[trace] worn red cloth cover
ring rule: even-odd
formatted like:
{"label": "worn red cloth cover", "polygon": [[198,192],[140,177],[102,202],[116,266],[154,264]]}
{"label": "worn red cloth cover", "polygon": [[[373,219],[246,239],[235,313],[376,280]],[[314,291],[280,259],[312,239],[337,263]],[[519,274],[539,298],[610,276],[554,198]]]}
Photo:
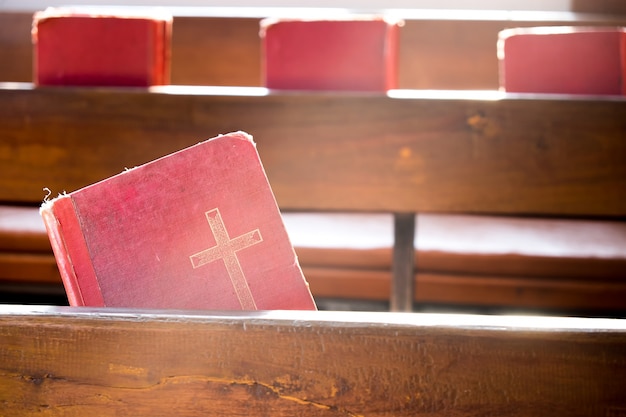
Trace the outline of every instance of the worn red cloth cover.
{"label": "worn red cloth cover", "polygon": [[398,35],[400,22],[376,17],[365,18],[321,20],[265,19],[261,23],[263,74],[265,87],[272,89],[311,90],[384,91],[397,88]]}
{"label": "worn red cloth cover", "polygon": [[315,305],[287,234],[273,194],[251,137],[241,131],[206,141],[46,202],[40,208],[71,305],[160,308],[265,310],[270,309],[315,309]]}
{"label": "worn red cloth cover", "polygon": [[498,54],[500,65],[500,85],[502,90],[511,92],[608,95],[619,95],[626,94],[626,33],[624,28],[600,27],[534,27],[507,29],[500,32],[498,43]]}
{"label": "worn red cloth cover", "polygon": [[170,84],[170,58],[172,17],[159,11],[136,13],[121,11],[90,9],[52,8],[36,13],[33,18],[34,82],[38,85],[94,86],[145,86]]}

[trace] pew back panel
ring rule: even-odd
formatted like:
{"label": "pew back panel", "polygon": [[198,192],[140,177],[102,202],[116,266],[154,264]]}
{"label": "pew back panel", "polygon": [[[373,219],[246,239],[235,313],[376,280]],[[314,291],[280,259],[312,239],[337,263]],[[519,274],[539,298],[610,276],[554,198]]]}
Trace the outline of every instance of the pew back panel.
{"label": "pew back panel", "polygon": [[500,415],[523,416],[606,416],[626,409],[621,382],[626,376],[626,326],[619,320],[370,313],[314,312],[310,314],[286,312],[234,313],[155,312],[136,310],[105,310],[4,306],[0,308],[0,376],[0,412],[17,416],[44,415],[206,415],[345,416]]}
{"label": "pew back panel", "polygon": [[626,142],[622,141],[626,126],[626,101],[619,99],[497,96],[490,100],[479,95],[427,97],[415,93],[406,99],[375,95],[293,94],[268,94],[262,89],[188,89],[165,88],[156,93],[143,90],[24,88],[1,88],[0,134],[3,138],[0,161],[6,174],[0,180],[0,202],[40,203],[46,186],[54,193],[70,191],[217,134],[242,129],[254,136],[281,209],[407,212],[444,212],[618,217],[626,215]]}

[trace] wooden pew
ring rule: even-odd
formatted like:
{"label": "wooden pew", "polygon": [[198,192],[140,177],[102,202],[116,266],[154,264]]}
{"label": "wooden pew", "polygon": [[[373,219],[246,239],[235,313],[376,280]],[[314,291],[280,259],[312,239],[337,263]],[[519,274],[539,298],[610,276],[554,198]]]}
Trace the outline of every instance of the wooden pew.
{"label": "wooden pew", "polygon": [[[626,15],[617,7],[602,7],[596,2],[587,2],[586,13],[476,11],[392,10],[388,12],[404,19],[405,23],[400,32],[399,89],[481,89],[492,90],[498,88],[498,65],[496,53],[497,33],[504,28],[544,25],[603,26],[626,26]],[[275,8],[177,8],[175,12],[173,27],[172,64],[172,84],[185,85],[261,86],[261,55],[259,35],[259,21],[265,17],[298,14]],[[32,78],[31,13],[23,12],[0,12],[0,49],[4,58],[0,61],[0,81],[30,82]]]}
{"label": "wooden pew", "polygon": [[[493,287],[497,282],[498,291],[492,290],[487,304],[504,307],[551,307],[559,309],[602,307],[612,309],[621,306],[620,291],[614,292],[624,266],[624,256],[607,259],[596,255],[609,245],[624,249],[622,234],[610,233],[619,236],[617,240],[605,239],[583,256],[552,258],[541,256],[534,258],[527,254],[515,255],[520,248],[513,248],[514,256],[467,253],[460,258],[443,248],[445,256],[441,256],[440,250],[422,250],[421,246],[432,247],[425,231],[447,219],[436,214],[420,212],[414,239],[420,286],[414,297],[421,303],[456,303],[460,296],[469,303],[486,304],[483,280]],[[497,88],[497,65],[494,40],[498,31],[506,27],[537,25],[624,25],[624,16],[618,5],[581,1],[575,5],[574,10],[603,14],[583,14],[488,11],[465,12],[422,10],[391,11],[407,19],[401,37],[400,86],[407,88]],[[173,83],[181,84],[260,85],[258,23],[262,17],[279,13],[278,9],[183,9],[177,12],[174,25],[173,54]],[[390,300],[392,246],[388,245],[376,251],[376,264],[372,265],[369,254],[359,253],[350,268],[345,268],[345,256],[340,270],[320,261],[328,256],[317,248],[298,247],[307,272],[323,296],[356,297],[378,303]],[[59,295],[58,276],[49,251],[17,249],[10,244],[2,245],[4,232],[8,232],[8,240],[23,232],[10,227],[0,230],[0,268],[5,278],[15,281],[27,279],[41,292]],[[0,13],[0,49],[6,59],[0,60],[0,79],[11,81],[30,81],[32,66],[30,36],[31,13]],[[498,231],[500,219],[491,218],[489,228]],[[457,232],[453,239],[465,239],[471,248],[473,236],[461,237]],[[356,295],[354,282],[368,282]],[[38,245],[47,244],[40,228]],[[618,230],[624,226],[611,221],[611,229]],[[558,237],[560,245],[568,241],[566,235]],[[386,233],[393,238],[393,222]],[[595,230],[605,228],[605,223],[594,225]],[[31,205],[40,199],[17,203]],[[468,223],[475,223],[476,217],[466,217]],[[471,275],[471,279],[459,278],[459,274]],[[573,276],[578,278],[573,282],[562,283]],[[567,229],[577,230],[576,221]],[[136,163],[145,162],[145,158],[137,158]],[[410,223],[400,229],[412,229]],[[219,55],[219,60],[206,58]],[[484,265],[499,265],[490,269]],[[514,269],[512,274],[502,272]]]}
{"label": "wooden pew", "polygon": [[0,306],[0,414],[15,416],[143,415],[347,416],[505,415],[510,416],[621,416],[626,410],[622,381],[626,378],[626,326],[623,320],[609,319],[339,312],[272,312],[240,313]]}
{"label": "wooden pew", "polygon": [[[8,85],[0,90],[0,106],[6,110],[0,114],[1,162],[6,175],[0,179],[0,203],[38,206],[44,195],[44,186],[55,192],[70,191],[223,132],[242,129],[253,134],[280,206],[285,212],[354,212],[399,215],[446,213],[455,214],[603,219],[621,229],[626,211],[626,167],[623,162],[626,151],[622,136],[626,121],[626,103],[623,99],[579,98],[448,92],[395,91],[390,96],[354,94],[272,94],[261,88],[170,87],[153,89],[63,89]],[[475,302],[495,288],[491,302],[502,297],[501,304],[527,308],[532,298],[536,307],[622,310],[626,287],[619,274],[599,277],[515,276],[502,280],[483,273],[421,271],[418,252],[417,286],[414,290],[414,239],[404,236],[405,244],[394,246],[405,258],[393,261],[404,268],[404,284],[391,285],[390,272],[358,270],[342,282],[361,282],[360,288],[374,288],[381,298],[404,298],[404,308],[410,309],[414,297],[419,301],[464,303],[469,297]],[[327,285],[332,276],[305,264],[312,287]],[[623,271],[623,259],[613,265]],[[401,225],[400,233],[414,230]]]}

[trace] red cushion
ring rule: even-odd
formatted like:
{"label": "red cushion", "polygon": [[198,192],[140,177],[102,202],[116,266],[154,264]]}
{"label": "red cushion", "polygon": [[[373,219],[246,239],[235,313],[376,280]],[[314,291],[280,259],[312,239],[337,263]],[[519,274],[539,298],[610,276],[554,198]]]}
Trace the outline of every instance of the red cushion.
{"label": "red cushion", "polygon": [[146,86],[168,84],[169,79],[171,25],[172,17],[154,14],[133,15],[109,12],[105,13],[88,12],[62,8],[52,8],[35,14],[33,24],[33,40],[35,56],[34,81],[38,85],[111,86]]}
{"label": "red cushion", "polygon": [[271,89],[314,90],[384,91],[397,87],[397,40],[399,23],[385,20],[380,17],[338,20],[294,20],[266,19],[261,22],[261,31],[263,51],[263,70],[265,86]]}

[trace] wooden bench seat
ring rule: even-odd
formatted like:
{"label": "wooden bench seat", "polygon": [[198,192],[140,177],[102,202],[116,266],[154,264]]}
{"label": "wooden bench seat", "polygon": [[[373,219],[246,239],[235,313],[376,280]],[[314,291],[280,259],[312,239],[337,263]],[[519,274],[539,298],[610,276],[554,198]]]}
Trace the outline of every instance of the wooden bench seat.
{"label": "wooden bench seat", "polygon": [[0,250],[11,250],[15,252],[40,253],[49,253],[51,248],[40,216],[37,207],[22,206],[0,205]]}
{"label": "wooden bench seat", "polygon": [[425,270],[457,272],[465,270],[478,274],[495,274],[560,278],[626,279],[626,224],[614,221],[553,219],[542,219],[457,215],[425,215],[418,215],[416,246],[418,250],[417,263]]}
{"label": "wooden bench seat", "polygon": [[[516,308],[528,307],[569,310],[623,310],[626,285],[626,224],[608,221],[537,219],[466,215],[418,214],[415,233],[416,299],[421,304],[445,304]],[[316,296],[378,300],[389,300],[391,287],[393,236],[393,216],[381,214],[354,214],[286,213],[285,219],[302,266]]]}
{"label": "wooden bench seat", "polygon": [[[626,224],[620,222],[581,220],[515,218],[504,217],[468,215],[418,214],[415,234],[416,262],[422,269],[438,271],[515,275],[519,276],[595,278],[623,278],[626,263]],[[284,219],[301,262],[306,265],[346,266],[361,267],[365,269],[391,269],[393,238],[393,218],[390,214],[332,213],[284,213]]]}
{"label": "wooden bench seat", "polygon": [[539,219],[479,216],[449,215],[438,216],[418,215],[416,242],[417,254],[416,262],[418,274],[415,297],[422,302],[455,303],[462,299],[466,304],[485,305],[507,309],[528,308],[567,311],[624,311],[624,295],[626,291],[626,224],[612,221],[557,219]]}
{"label": "wooden bench seat", "polygon": [[[488,216],[418,214],[415,233],[416,299],[419,305],[435,305],[439,304],[488,308],[525,308],[591,311],[625,311],[626,274],[626,223],[599,221],[525,219]],[[301,265],[316,298],[320,299],[322,307],[328,303],[325,299],[341,300],[349,309],[363,300],[389,302],[391,292],[393,245],[393,216],[389,214],[339,213],[300,213],[283,213],[284,220]],[[60,284],[60,278],[38,210],[32,207],[0,206],[0,280],[17,284]]]}
{"label": "wooden bench seat", "polygon": [[60,277],[52,251],[42,220],[36,207],[0,205],[0,282],[17,284],[21,283],[59,285]]}

